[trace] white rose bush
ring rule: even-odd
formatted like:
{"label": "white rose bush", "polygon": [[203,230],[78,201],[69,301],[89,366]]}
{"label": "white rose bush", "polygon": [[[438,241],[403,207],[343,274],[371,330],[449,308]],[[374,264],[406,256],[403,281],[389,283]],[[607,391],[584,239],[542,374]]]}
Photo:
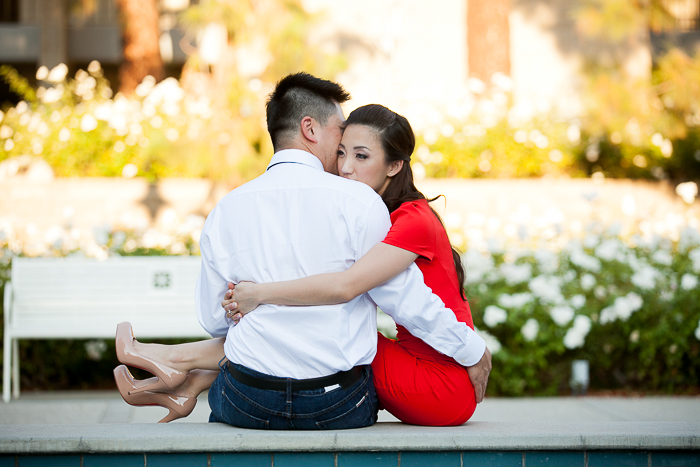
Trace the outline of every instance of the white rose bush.
{"label": "white rose bush", "polygon": [[670,393],[693,392],[700,384],[700,235],[697,229],[688,227],[681,233],[678,242],[657,236],[646,239],[637,234],[623,237],[611,229],[560,242],[537,242],[489,251],[488,247],[467,249],[463,256],[467,277],[466,290],[476,327],[486,334],[498,351],[493,353],[493,371],[489,381],[489,393],[493,395],[551,395],[567,393],[572,360],[583,359],[590,361],[592,390],[620,389]]}

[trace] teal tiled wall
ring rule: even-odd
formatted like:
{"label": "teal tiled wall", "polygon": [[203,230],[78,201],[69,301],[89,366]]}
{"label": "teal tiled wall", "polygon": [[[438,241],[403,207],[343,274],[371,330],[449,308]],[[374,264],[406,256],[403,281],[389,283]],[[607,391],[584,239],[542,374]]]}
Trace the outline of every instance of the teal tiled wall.
{"label": "teal tiled wall", "polygon": [[700,450],[692,451],[541,451],[491,452],[487,451],[441,452],[418,451],[400,452],[351,452],[247,453],[243,452],[221,453],[190,453],[50,455],[31,456],[27,455],[0,455],[0,467],[188,467],[391,467],[588,467],[700,467]]}

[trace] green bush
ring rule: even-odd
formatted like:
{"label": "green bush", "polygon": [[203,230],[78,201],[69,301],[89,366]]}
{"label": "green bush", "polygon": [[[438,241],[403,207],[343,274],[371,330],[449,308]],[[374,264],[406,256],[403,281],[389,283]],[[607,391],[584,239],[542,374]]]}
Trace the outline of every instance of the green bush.
{"label": "green bush", "polygon": [[585,109],[580,116],[565,115],[550,109],[538,109],[528,102],[513,104],[511,94],[512,84],[507,76],[495,74],[489,87],[472,77],[473,93],[469,93],[456,104],[465,115],[448,117],[441,123],[419,134],[413,165],[415,173],[435,177],[500,178],[555,176],[586,177],[598,172],[606,177],[621,178],[671,179],[677,181],[700,179],[700,109],[697,105],[700,92],[695,80],[700,74],[700,54],[693,60],[675,50],[661,62],[653,77],[659,84],[654,88],[651,82],[628,82],[613,72],[590,72],[586,91],[582,96]]}
{"label": "green bush", "polygon": [[591,370],[591,388],[596,389],[620,389],[675,393],[697,390],[700,383],[700,290],[697,283],[700,270],[700,237],[695,229],[687,229],[678,243],[662,239],[646,242],[638,236],[625,240],[613,233],[589,234],[582,240],[571,240],[560,252],[542,248],[491,253],[469,250],[464,257],[468,277],[466,289],[477,327],[484,331],[493,353],[493,372],[489,381],[489,393],[493,395],[553,395],[568,391],[572,360],[588,359]]}
{"label": "green bush", "polygon": [[[604,231],[591,225],[583,238],[544,229],[541,237],[507,243],[489,239],[480,247],[473,241],[463,257],[467,274],[466,290],[475,322],[493,354],[493,370],[488,387],[490,396],[554,395],[568,392],[572,360],[583,359],[590,361],[592,390],[617,389],[671,393],[696,392],[700,384],[700,238],[697,228],[686,227],[674,241],[648,232],[621,235],[614,226]],[[130,231],[96,228],[91,235],[76,236],[73,228],[57,229],[38,238],[23,241],[11,225],[0,224],[0,281],[8,280],[13,256],[60,256],[83,255],[99,258],[118,255],[195,255],[204,218],[192,215],[180,223],[175,217],[154,227]],[[26,389],[112,388],[111,370],[116,364],[113,342],[66,340],[57,341],[20,341],[22,386]],[[385,334],[394,335],[393,322],[382,315],[378,325]]]}

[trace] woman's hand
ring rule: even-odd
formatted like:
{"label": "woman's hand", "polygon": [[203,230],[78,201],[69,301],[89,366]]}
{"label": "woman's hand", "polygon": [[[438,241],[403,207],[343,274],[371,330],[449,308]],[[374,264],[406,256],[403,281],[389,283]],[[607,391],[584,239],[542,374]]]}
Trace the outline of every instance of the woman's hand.
{"label": "woman's hand", "polygon": [[241,282],[237,284],[229,283],[228,286],[229,290],[226,292],[222,306],[226,311],[229,318],[233,319],[236,325],[243,316],[252,311],[260,305],[255,292],[257,285],[253,282]]}

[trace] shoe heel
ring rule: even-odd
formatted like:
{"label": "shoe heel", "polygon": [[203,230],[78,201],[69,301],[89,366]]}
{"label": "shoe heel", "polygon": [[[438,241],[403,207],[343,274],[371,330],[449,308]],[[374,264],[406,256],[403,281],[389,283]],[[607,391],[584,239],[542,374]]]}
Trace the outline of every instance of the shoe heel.
{"label": "shoe heel", "polygon": [[169,408],[169,413],[162,419],[157,423],[167,423],[169,422],[183,417],[172,409]]}
{"label": "shoe heel", "polygon": [[164,383],[164,381],[159,379],[158,381],[152,384],[142,387],[131,390],[127,393],[130,395],[133,395],[148,391],[154,392],[171,389]]}

